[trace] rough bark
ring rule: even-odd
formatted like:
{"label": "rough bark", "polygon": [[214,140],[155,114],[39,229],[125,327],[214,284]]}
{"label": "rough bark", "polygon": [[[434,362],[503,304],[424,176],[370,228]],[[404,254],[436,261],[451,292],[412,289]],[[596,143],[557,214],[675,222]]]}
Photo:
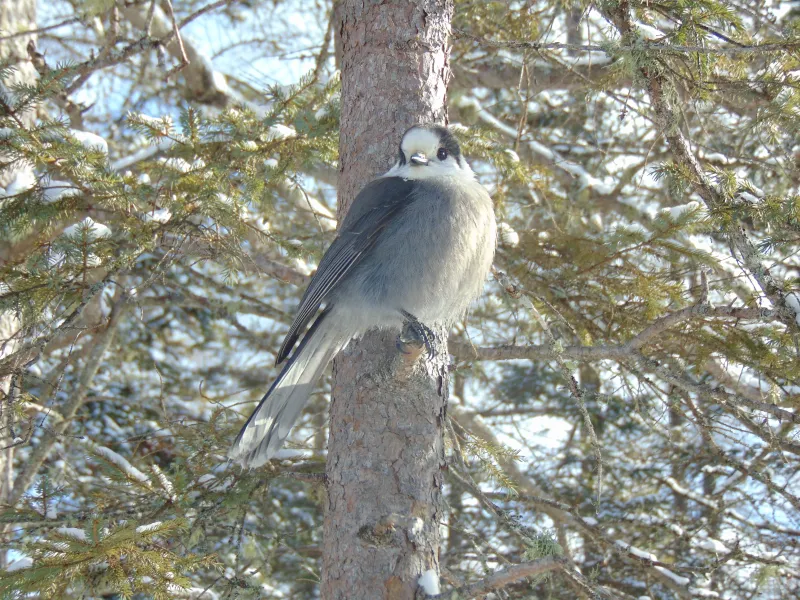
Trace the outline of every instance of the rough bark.
{"label": "rough bark", "polygon": [[[0,376],[0,506],[7,503],[13,483],[13,416],[11,408],[11,375]],[[0,90],[5,96],[8,92],[7,86],[17,82],[29,82],[35,80],[36,72],[28,58],[27,45],[36,39],[34,35],[25,35],[0,42],[0,63],[11,62],[17,67],[16,71],[7,79],[0,82]],[[36,25],[36,0],[9,0],[0,3],[0,34],[15,33],[34,29]],[[20,322],[16,315],[10,311],[0,312],[0,359],[12,354],[16,349],[19,342]],[[0,170],[0,186],[4,187],[14,179],[16,166]],[[27,124],[31,123],[36,115],[29,113],[18,117]],[[0,570],[5,566],[7,557],[5,552],[0,552]]]}
{"label": "rough bark", "polygon": [[[321,592],[324,599],[414,598],[419,575],[432,568],[438,572],[439,523],[442,519],[443,426],[448,392],[445,331],[439,330],[435,360],[400,355],[395,346],[397,331],[372,332],[350,345],[335,362],[327,471],[328,501],[325,519]],[[339,211],[342,216],[361,187],[392,164],[403,130],[418,122],[446,122],[446,88],[450,73],[448,63],[448,38],[453,8],[452,0],[390,0],[366,3],[362,0],[343,0],[338,7],[342,78],[342,103],[340,147]]]}

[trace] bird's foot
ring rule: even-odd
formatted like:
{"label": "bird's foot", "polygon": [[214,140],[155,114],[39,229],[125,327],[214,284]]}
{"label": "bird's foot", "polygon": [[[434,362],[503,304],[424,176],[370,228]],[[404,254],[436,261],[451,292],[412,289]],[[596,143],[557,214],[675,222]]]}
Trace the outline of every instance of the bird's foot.
{"label": "bird's foot", "polygon": [[404,327],[397,339],[396,343],[398,350],[404,354],[410,354],[414,353],[413,347],[419,349],[423,346],[426,348],[429,359],[434,357],[435,353],[434,346],[435,334],[431,329],[421,322],[413,315],[402,309],[400,312],[405,319]]}

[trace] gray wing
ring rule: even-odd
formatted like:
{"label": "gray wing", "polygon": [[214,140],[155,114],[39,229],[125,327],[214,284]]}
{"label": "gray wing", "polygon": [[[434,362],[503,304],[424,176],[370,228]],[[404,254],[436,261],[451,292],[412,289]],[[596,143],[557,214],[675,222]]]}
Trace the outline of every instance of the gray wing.
{"label": "gray wing", "polygon": [[370,182],[356,197],[343,222],[340,233],[325,253],[303,296],[296,316],[277,355],[276,364],[280,363],[288,356],[302,332],[331,293],[353,267],[358,264],[365,252],[374,245],[389,222],[410,200],[415,188],[415,183],[396,177],[383,177]]}

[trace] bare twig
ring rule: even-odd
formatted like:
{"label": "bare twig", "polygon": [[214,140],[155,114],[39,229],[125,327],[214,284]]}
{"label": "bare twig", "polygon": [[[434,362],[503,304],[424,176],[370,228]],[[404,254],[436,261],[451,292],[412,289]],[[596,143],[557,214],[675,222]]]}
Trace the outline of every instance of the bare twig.
{"label": "bare twig", "polygon": [[796,509],[800,510],[800,497],[789,492],[786,487],[777,485],[772,481],[771,477],[752,465],[746,465],[733,458],[730,453],[722,450],[715,441],[711,434],[712,428],[706,417],[689,397],[686,402],[698,422],[698,428],[704,441],[704,447],[714,454],[725,464],[737,470],[743,475],[751,477],[766,487],[772,492],[780,495],[785,499]]}
{"label": "bare twig", "polygon": [[800,414],[795,413],[766,402],[757,401],[739,394],[730,393],[718,388],[714,388],[702,383],[697,383],[685,376],[676,373],[671,369],[657,361],[636,353],[631,356],[633,361],[649,372],[654,373],[664,380],[688,392],[710,398],[724,406],[745,406],[752,409],[765,412],[785,421],[800,424]]}
{"label": "bare twig", "polygon": [[279,474],[280,477],[285,477],[309,483],[325,483],[326,477],[324,472],[312,472],[308,473],[293,471],[284,471]]}
{"label": "bare twig", "polygon": [[490,592],[500,589],[524,579],[555,570],[568,568],[566,559],[559,557],[547,557],[541,559],[508,567],[495,572],[481,580],[446,593],[434,595],[425,595],[421,597],[430,600],[445,600],[455,596],[462,599],[468,599],[486,595]]}
{"label": "bare twig", "polygon": [[146,17],[145,27],[144,29],[147,36],[151,36],[151,30],[154,17],[155,16],[156,0],[151,0]]}
{"label": "bare twig", "polygon": [[70,25],[80,21],[80,17],[72,17],[60,22],[50,25],[35,29],[33,29],[17,32],[3,36],[0,36],[0,42],[4,42],[8,40],[29,35],[35,35]]}
{"label": "bare twig", "polygon": [[178,45],[180,54],[180,63],[174,67],[165,75],[165,79],[169,79],[172,75],[176,74],[188,66],[190,61],[186,54],[182,38],[179,31],[176,21],[171,0],[165,0],[169,17],[172,23],[174,37]]}
{"label": "bare twig", "polygon": [[[167,46],[181,29],[200,16],[216,8],[233,3],[236,0],[219,0],[203,7],[182,20],[165,35],[158,39],[153,39],[147,31],[142,37],[116,52],[109,52],[105,55],[95,57],[75,66],[74,70],[79,76],[64,90],[67,94],[72,93],[82,85],[95,71],[124,62],[134,56],[148,49]],[[144,18],[145,29],[147,29],[147,17]]]}
{"label": "bare twig", "polygon": [[[675,53],[723,54],[727,55],[746,54],[766,54],[795,51],[800,47],[800,43],[787,42],[779,43],[753,44],[749,45],[736,43],[736,45],[711,47],[699,46],[675,45],[667,43],[658,43],[645,40],[638,40],[636,44],[637,51],[641,49]],[[524,40],[501,41],[475,36],[461,30],[456,29],[452,31],[456,37],[471,40],[483,46],[514,49],[549,50],[567,50],[573,52],[601,52],[613,55],[629,48],[620,45],[574,44],[555,42],[540,42]]]}
{"label": "bare twig", "polygon": [[[771,309],[720,306],[715,308],[705,304],[698,304],[669,314],[657,320],[625,343],[613,345],[589,346],[566,346],[559,351],[562,356],[569,359],[582,360],[624,359],[632,356],[634,352],[656,339],[658,335],[684,321],[695,318],[733,319],[742,320],[771,320],[777,317],[778,312]],[[511,345],[491,347],[476,347],[468,344],[451,341],[449,347],[451,352],[461,360],[509,360],[520,359],[541,360],[551,358],[551,350],[545,345],[531,345],[525,346]]]}
{"label": "bare twig", "polygon": [[[525,304],[549,339],[549,345],[550,355],[557,363],[562,376],[567,383],[570,393],[576,401],[583,419],[584,426],[590,438],[596,463],[597,473],[596,500],[599,505],[602,488],[603,469],[600,445],[585,403],[585,392],[578,384],[577,380],[566,363],[561,352],[563,347],[552,333],[548,325],[531,300],[525,295]],[[507,292],[516,297],[522,296],[523,290],[510,280],[506,274],[498,270],[494,270],[495,276]]]}
{"label": "bare twig", "polygon": [[314,76],[314,80],[318,81],[323,68],[329,57],[330,45],[335,26],[338,21],[335,10],[332,9],[328,19],[328,23],[322,44],[320,52],[315,61]]}
{"label": "bare twig", "polygon": [[[707,567],[685,567],[650,559],[645,559],[627,544],[606,537],[596,522],[590,522],[564,503],[538,496],[529,496],[525,498],[538,507],[548,507],[553,514],[560,514],[562,521],[577,525],[593,539],[612,551],[622,555],[632,563],[646,567],[652,573],[682,597],[690,598],[691,594],[686,589],[676,585],[658,568],[693,573],[706,573],[716,568],[717,564]],[[532,531],[508,516],[508,512],[496,505],[474,482],[451,467],[447,474],[472,495],[487,510],[497,516],[504,528],[530,544]],[[575,582],[594,593],[589,595],[604,597],[615,597],[609,592],[596,586],[590,585],[583,578],[574,579],[576,572],[567,568],[563,572]],[[564,564],[568,566],[568,559],[563,558]]]}
{"label": "bare twig", "polygon": [[49,342],[60,332],[68,329],[79,316],[92,298],[103,288],[103,284],[96,284],[87,290],[78,306],[57,326],[27,343],[12,353],[0,360],[0,377],[4,377],[29,366],[38,360]]}
{"label": "bare twig", "polygon": [[238,0],[218,0],[203,7],[185,18],[179,23],[178,28],[182,29],[197,18],[208,12],[209,12],[217,8],[235,3]]}
{"label": "bare twig", "polygon": [[33,449],[22,470],[15,479],[14,487],[10,496],[10,504],[15,504],[27,490],[33,481],[39,468],[44,462],[61,434],[65,432],[89,391],[95,376],[101,365],[104,356],[113,341],[114,335],[128,306],[130,298],[128,294],[123,292],[117,302],[113,305],[108,324],[102,332],[96,335],[92,341],[92,349],[78,378],[76,388],[69,397],[59,411],[61,419],[51,427],[44,429],[45,433]]}

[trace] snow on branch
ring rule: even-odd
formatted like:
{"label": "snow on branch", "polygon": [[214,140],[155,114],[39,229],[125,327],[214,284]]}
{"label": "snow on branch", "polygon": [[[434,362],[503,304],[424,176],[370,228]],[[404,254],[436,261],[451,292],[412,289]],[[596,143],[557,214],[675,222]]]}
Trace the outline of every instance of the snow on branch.
{"label": "snow on branch", "polygon": [[[429,583],[428,572],[424,573],[419,580],[419,584],[426,595],[422,597],[431,600],[444,600],[454,597],[465,599],[480,597],[524,579],[559,569],[569,569],[566,559],[558,557],[549,557],[508,567],[497,571],[477,582],[460,587],[455,590],[441,594],[430,594],[429,590],[435,586],[426,587],[423,584],[423,577],[426,585]],[[435,585],[438,590],[438,577]]]}
{"label": "snow on branch", "polygon": [[98,135],[90,132],[72,129],[70,131],[70,136],[77,141],[87,149],[98,151],[104,154],[108,155],[108,144],[105,139]]}
{"label": "snow on branch", "polygon": [[94,445],[90,441],[90,452],[101,458],[118,469],[129,479],[144,485],[149,488],[151,486],[150,479],[143,473],[135,467],[124,457],[107,447]]}
{"label": "snow on branch", "polygon": [[[686,172],[689,182],[711,211],[724,207],[731,199],[716,186],[693,150],[690,143],[680,128],[673,125],[679,121],[679,109],[674,106],[675,102],[671,91],[674,85],[667,75],[641,65],[638,70],[647,83],[647,90],[651,102],[654,122],[663,133],[674,161]],[[784,292],[783,286],[763,263],[763,257],[755,243],[751,240],[745,227],[738,223],[733,223],[726,231],[728,240],[747,272],[756,282],[763,293],[781,313],[781,320],[787,324],[800,324],[800,302],[795,304]],[[612,23],[623,37],[636,30],[627,4],[620,4],[604,11],[604,16]],[[742,45],[740,50],[770,47],[774,50],[783,51],[800,46],[795,43],[780,43],[755,46]],[[738,195],[740,200],[759,202],[753,194],[746,192],[747,196]],[[660,48],[677,48],[673,46],[656,44]],[[708,52],[718,52],[716,48]]]}
{"label": "snow on branch", "polygon": [[[566,159],[557,152],[532,139],[524,142],[533,154],[543,159],[576,179],[582,189],[589,188],[593,189],[602,195],[609,195],[614,191],[615,187],[593,176],[582,166]],[[476,98],[469,96],[458,99],[458,106],[463,107],[468,107],[474,110],[480,120],[508,138],[513,139],[517,137],[517,130],[503,123],[482,107],[480,103]]]}
{"label": "snow on branch", "polygon": [[83,542],[87,541],[86,532],[82,529],[71,527],[60,527],[55,529],[55,533],[64,537],[68,537]]}

